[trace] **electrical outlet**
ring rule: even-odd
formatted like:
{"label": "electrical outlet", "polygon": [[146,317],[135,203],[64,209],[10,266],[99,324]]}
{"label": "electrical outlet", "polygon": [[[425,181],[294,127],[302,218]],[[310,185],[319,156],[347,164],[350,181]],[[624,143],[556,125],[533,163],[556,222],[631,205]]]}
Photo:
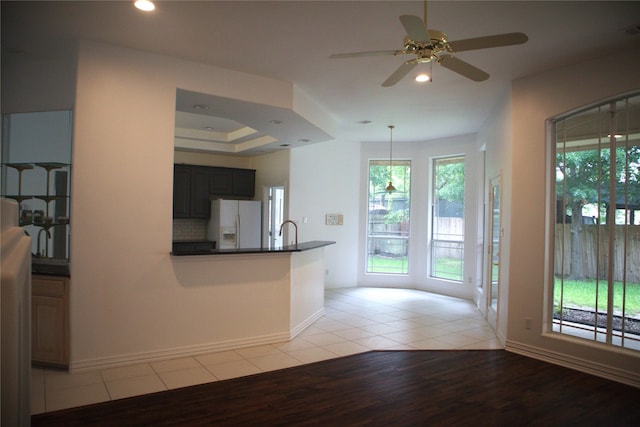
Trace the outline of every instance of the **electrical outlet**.
{"label": "electrical outlet", "polygon": [[532,328],[532,318],[525,318],[525,329],[527,330],[531,330]]}

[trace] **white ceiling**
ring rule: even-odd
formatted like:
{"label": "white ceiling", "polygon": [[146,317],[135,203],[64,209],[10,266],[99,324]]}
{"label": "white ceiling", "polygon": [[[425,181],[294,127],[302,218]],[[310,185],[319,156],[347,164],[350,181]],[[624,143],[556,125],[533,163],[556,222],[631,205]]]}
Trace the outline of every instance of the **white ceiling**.
{"label": "white ceiling", "polygon": [[[388,141],[388,125],[395,124],[394,141],[419,141],[474,132],[478,130],[511,80],[579,61],[597,61],[610,52],[640,47],[640,1],[587,1],[428,1],[428,28],[444,31],[450,41],[508,32],[524,32],[529,38],[527,44],[460,53],[456,56],[488,72],[491,77],[483,82],[474,82],[437,65],[433,65],[433,83],[419,85],[409,76],[395,86],[384,88],[380,85],[407,57],[381,56],[346,59],[328,59],[330,54],[356,51],[401,49],[405,33],[398,19],[403,14],[423,15],[423,1],[159,1],[155,12],[145,14],[134,8],[130,1],[14,2],[2,1],[2,55],[15,54],[49,57],[66,54],[79,37],[158,53],[294,83],[333,117],[338,127],[323,139],[337,138],[364,141]],[[273,149],[285,142],[302,146],[300,130],[287,136],[288,129],[279,129]],[[232,123],[216,121],[219,132],[230,132],[234,126],[250,125],[241,113]],[[274,136],[271,130],[257,129],[259,136]],[[322,139],[322,129],[306,129],[318,132],[314,137]],[[309,125],[303,119],[297,126]]]}

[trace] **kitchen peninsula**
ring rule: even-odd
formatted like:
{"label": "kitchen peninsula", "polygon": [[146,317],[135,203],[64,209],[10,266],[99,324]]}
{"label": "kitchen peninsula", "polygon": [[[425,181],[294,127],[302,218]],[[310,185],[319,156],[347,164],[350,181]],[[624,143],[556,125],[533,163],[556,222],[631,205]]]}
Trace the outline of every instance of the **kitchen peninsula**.
{"label": "kitchen peninsula", "polygon": [[212,325],[225,339],[209,346],[207,350],[220,350],[287,341],[291,339],[324,315],[324,287],[325,271],[324,247],[335,244],[331,241],[310,241],[275,248],[217,249],[189,253],[172,254],[171,258],[177,281],[185,288],[216,289],[218,294],[227,296],[228,304],[223,301],[213,301],[211,306],[224,311],[221,316],[228,320],[222,324]]}

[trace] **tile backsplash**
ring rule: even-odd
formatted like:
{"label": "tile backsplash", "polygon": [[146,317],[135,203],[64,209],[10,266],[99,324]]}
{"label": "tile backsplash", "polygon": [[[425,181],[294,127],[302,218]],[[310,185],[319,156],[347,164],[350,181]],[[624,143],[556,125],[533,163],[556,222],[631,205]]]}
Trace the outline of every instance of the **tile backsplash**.
{"label": "tile backsplash", "polygon": [[173,219],[173,241],[205,240],[207,239],[207,225],[208,221],[203,219]]}

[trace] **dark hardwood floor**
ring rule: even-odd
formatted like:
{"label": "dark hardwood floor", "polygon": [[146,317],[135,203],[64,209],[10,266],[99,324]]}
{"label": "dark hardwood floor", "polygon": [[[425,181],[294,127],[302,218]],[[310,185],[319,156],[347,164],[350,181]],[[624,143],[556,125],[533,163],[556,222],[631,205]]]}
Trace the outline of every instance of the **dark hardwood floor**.
{"label": "dark hardwood floor", "polygon": [[461,351],[375,351],[256,375],[31,416],[33,426],[155,426],[169,425],[190,426],[255,426],[294,425],[345,426],[373,425],[378,426],[458,426],[463,425],[486,426],[516,426],[529,425],[552,426],[640,426],[640,389],[500,350]]}

